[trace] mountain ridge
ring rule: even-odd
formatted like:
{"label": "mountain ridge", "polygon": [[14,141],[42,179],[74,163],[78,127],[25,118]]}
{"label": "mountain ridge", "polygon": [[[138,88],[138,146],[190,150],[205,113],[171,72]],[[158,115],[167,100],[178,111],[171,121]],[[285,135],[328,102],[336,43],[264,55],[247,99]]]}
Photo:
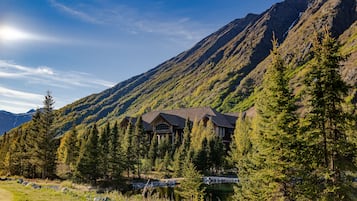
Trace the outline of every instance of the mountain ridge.
{"label": "mountain ridge", "polygon": [[35,110],[32,109],[25,113],[12,113],[4,110],[0,110],[0,135],[4,134],[6,132],[10,131],[11,129],[21,125],[31,120],[32,118],[33,113],[34,115]]}
{"label": "mountain ridge", "polygon": [[[100,93],[90,95],[64,107],[57,111],[56,126],[60,134],[66,131],[74,124],[84,126],[96,122],[102,124],[107,121],[114,121],[124,115],[137,115],[149,111],[159,109],[169,109],[187,107],[209,106],[224,112],[234,112],[247,109],[253,104],[255,88],[260,86],[261,78],[269,61],[269,55],[273,33],[281,45],[280,49],[285,60],[287,61],[293,82],[299,80],[299,73],[310,59],[309,54],[311,46],[310,35],[318,28],[326,27],[331,30],[335,37],[342,37],[346,30],[352,29],[350,34],[346,34],[342,40],[346,42],[345,51],[354,55],[356,51],[351,43],[353,43],[356,30],[351,28],[356,20],[356,0],[287,0],[276,4],[261,14],[248,14],[244,18],[234,20],[217,31],[204,38],[191,48],[168,60],[148,71],[124,81]],[[350,62],[343,72],[345,77],[352,85],[356,83],[356,57],[354,56],[346,63]],[[347,19],[344,23],[340,23],[341,19]],[[346,46],[351,46],[349,50]]]}

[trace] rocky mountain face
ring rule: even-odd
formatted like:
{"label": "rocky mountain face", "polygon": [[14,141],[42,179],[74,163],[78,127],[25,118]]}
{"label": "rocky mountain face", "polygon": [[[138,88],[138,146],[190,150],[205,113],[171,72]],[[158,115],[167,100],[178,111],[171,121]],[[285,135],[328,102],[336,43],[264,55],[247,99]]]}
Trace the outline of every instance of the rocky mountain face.
{"label": "rocky mountain face", "polygon": [[14,128],[21,125],[22,124],[31,120],[32,118],[33,113],[34,115],[35,110],[31,110],[26,113],[16,114],[9,112],[1,110],[0,111],[0,136],[7,132],[13,128]]}
{"label": "rocky mountain face", "polygon": [[244,18],[235,20],[220,29],[202,40],[190,49],[146,72],[122,82],[111,88],[100,93],[91,95],[64,107],[57,111],[56,125],[60,134],[69,129],[73,123],[84,126],[94,122],[102,123],[106,121],[115,121],[123,115],[134,115],[157,109],[169,109],[186,107],[210,106],[222,112],[235,112],[247,109],[253,105],[255,96],[254,89],[259,87],[266,67],[270,63],[269,53],[272,46],[271,41],[274,34],[281,45],[280,48],[283,58],[287,62],[292,86],[298,87],[298,80],[302,77],[301,73],[310,59],[311,37],[315,31],[319,32],[326,28],[332,32],[334,37],[338,38],[344,46],[342,51],[350,56],[341,70],[345,80],[355,88],[357,81],[357,15],[356,0],[287,0],[274,5],[262,14],[249,14]]}

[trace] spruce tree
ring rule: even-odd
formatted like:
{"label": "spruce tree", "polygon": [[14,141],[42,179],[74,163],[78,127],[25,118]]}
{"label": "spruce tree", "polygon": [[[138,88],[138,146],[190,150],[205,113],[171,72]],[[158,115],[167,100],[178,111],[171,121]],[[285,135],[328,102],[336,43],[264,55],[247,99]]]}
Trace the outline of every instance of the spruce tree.
{"label": "spruce tree", "polygon": [[41,167],[43,166],[43,162],[42,157],[44,155],[44,151],[41,145],[41,143],[46,140],[44,140],[44,135],[41,135],[42,131],[41,120],[41,113],[39,109],[38,108],[33,116],[29,126],[29,132],[27,137],[29,143],[27,143],[28,149],[27,147],[30,156],[29,159],[29,163],[32,164],[33,171],[31,177],[40,177],[41,172],[40,171]]}
{"label": "spruce tree", "polygon": [[151,143],[148,155],[148,159],[150,160],[151,168],[154,166],[155,161],[157,157],[158,149],[158,138],[156,133],[152,136]]}
{"label": "spruce tree", "polygon": [[167,171],[169,166],[170,166],[171,157],[169,156],[171,155],[169,151],[166,151],[166,152],[163,159],[163,166],[165,171]]}
{"label": "spruce tree", "polygon": [[193,162],[195,165],[197,170],[202,172],[207,170],[209,169],[208,166],[208,143],[207,138],[204,138],[204,140],[202,142],[201,148],[196,152],[195,153],[194,157]]}
{"label": "spruce tree", "polygon": [[234,189],[235,191],[234,200],[251,200],[255,198],[254,193],[254,178],[253,180],[254,167],[251,159],[253,151],[252,146],[252,141],[251,137],[252,133],[252,124],[251,120],[242,113],[241,112],[238,118],[236,124],[229,154],[231,158],[232,162],[236,167],[238,171],[237,176],[238,174],[239,181],[238,186]]}
{"label": "spruce tree", "polygon": [[42,131],[44,133],[40,133],[40,135],[43,135],[42,140],[40,140],[39,145],[43,150],[44,154],[42,156],[41,160],[43,161],[43,165],[41,168],[42,174],[42,178],[54,177],[55,173],[55,166],[56,168],[55,162],[56,156],[57,146],[56,142],[54,138],[55,137],[55,133],[53,129],[54,113],[53,109],[54,105],[54,100],[50,92],[48,90],[47,93],[43,102],[43,109],[41,117],[41,121]]}
{"label": "spruce tree", "polygon": [[109,140],[111,129],[110,131],[110,126],[109,122],[108,122],[103,129],[99,139],[100,158],[99,159],[100,163],[100,167],[99,167],[101,175],[105,177],[108,177],[109,161]]}
{"label": "spruce tree", "polygon": [[304,124],[301,130],[305,143],[304,156],[310,156],[303,159],[302,163],[309,165],[305,170],[309,172],[303,180],[305,182],[304,189],[309,199],[340,200],[349,200],[352,190],[352,186],[351,182],[348,178],[348,172],[356,172],[356,168],[353,163],[356,153],[356,146],[351,142],[347,136],[347,115],[343,109],[342,105],[348,89],[347,85],[342,79],[339,70],[345,58],[340,52],[341,45],[325,30],[324,34],[321,38],[317,33],[313,44],[313,58],[311,67],[308,75],[305,80],[306,90],[306,106],[307,110],[304,119]]}
{"label": "spruce tree", "polygon": [[[253,131],[256,138],[252,142],[255,152],[251,158],[255,165],[254,169],[249,170],[252,177],[252,181],[255,185],[249,185],[250,188],[254,188],[250,192],[257,194],[260,200],[276,200],[280,199],[287,200],[293,200],[295,195],[294,180],[296,176],[296,166],[297,168],[296,157],[297,138],[296,136],[298,123],[296,113],[296,107],[294,103],[294,98],[289,88],[289,84],[285,74],[285,65],[278,52],[277,40],[273,40],[273,49],[271,52],[272,62],[263,78],[263,88],[256,101],[255,107],[257,112],[256,121],[257,125]],[[251,197],[246,198],[253,200],[257,199],[255,196]]]}
{"label": "spruce tree", "polygon": [[133,141],[134,131],[134,127],[131,122],[131,119],[125,131],[125,133],[122,142],[121,147],[122,145],[122,153],[124,157],[124,164],[125,168],[127,171],[127,175],[129,178],[130,174],[130,170],[134,170],[135,158],[135,154],[137,154],[133,152]]}
{"label": "spruce tree", "polygon": [[79,148],[78,143],[78,139],[77,132],[75,126],[72,126],[72,127],[71,131],[67,133],[61,138],[61,142],[57,152],[57,155],[59,162],[64,164],[68,166],[71,174],[72,176],[74,172],[77,160],[78,160],[80,146]]}
{"label": "spruce tree", "polygon": [[146,137],[144,131],[142,118],[143,117],[139,116],[135,124],[134,134],[134,138],[132,142],[133,144],[133,150],[132,150],[134,153],[136,169],[137,169],[137,174],[138,178],[140,178],[141,166],[141,160],[147,151],[147,146]]}
{"label": "spruce tree", "polygon": [[179,188],[179,193],[185,200],[196,201],[204,200],[204,193],[205,189],[202,185],[202,176],[191,161],[187,161],[184,166],[183,171],[183,176],[184,178],[181,182]]}
{"label": "spruce tree", "polygon": [[208,143],[208,159],[207,164],[209,168],[215,172],[220,168],[223,167],[226,161],[225,160],[226,151],[225,150],[225,146],[223,142],[221,137],[217,136],[215,136],[209,140]]}
{"label": "spruce tree", "polygon": [[172,170],[173,168],[173,177],[177,178],[182,176],[183,159],[183,146],[182,146],[177,149],[176,150],[173,157]]}
{"label": "spruce tree", "polygon": [[100,174],[98,170],[99,168],[98,160],[99,152],[99,136],[96,124],[94,124],[90,129],[88,137],[88,139],[82,144],[79,157],[76,168],[77,177],[78,177],[83,181],[87,182],[91,182],[92,184],[96,184],[96,180],[99,178]]}
{"label": "spruce tree", "polygon": [[124,168],[123,169],[124,164],[122,152],[121,145],[119,138],[119,130],[117,122],[116,122],[111,130],[109,140],[109,155],[108,160],[109,164],[108,169],[109,174],[109,178],[117,181],[120,179]]}

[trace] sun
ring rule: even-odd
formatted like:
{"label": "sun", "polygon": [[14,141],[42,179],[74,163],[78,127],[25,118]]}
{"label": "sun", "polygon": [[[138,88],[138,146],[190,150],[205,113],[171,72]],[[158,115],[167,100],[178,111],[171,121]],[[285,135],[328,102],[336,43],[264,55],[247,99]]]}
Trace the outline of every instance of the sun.
{"label": "sun", "polygon": [[11,41],[28,40],[33,38],[33,36],[29,33],[25,33],[27,32],[8,26],[0,26],[0,40],[5,41]]}

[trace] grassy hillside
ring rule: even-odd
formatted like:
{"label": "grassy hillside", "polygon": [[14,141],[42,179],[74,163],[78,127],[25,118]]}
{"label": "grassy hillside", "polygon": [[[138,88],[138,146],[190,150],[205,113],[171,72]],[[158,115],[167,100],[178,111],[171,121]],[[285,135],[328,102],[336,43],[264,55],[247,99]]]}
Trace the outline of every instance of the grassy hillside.
{"label": "grassy hillside", "polygon": [[210,106],[224,112],[234,112],[247,109],[253,105],[255,95],[254,91],[259,88],[265,68],[270,62],[269,54],[273,32],[281,45],[280,50],[289,67],[289,76],[292,80],[292,86],[299,88],[298,82],[304,71],[310,58],[311,37],[315,31],[322,31],[323,26],[327,28],[344,43],[343,51],[351,54],[342,72],[346,81],[355,86],[356,82],[356,16],[356,0],[287,0],[273,6],[261,15],[249,14],[244,18],[235,20],[199,42],[194,47],[163,63],[149,71],[120,83],[115,86],[100,93],[91,95],[64,107],[58,111],[56,123],[59,135],[70,128],[73,123],[82,127],[94,122],[100,125],[107,121],[116,121],[124,115],[136,115],[151,110],[187,107]]}

